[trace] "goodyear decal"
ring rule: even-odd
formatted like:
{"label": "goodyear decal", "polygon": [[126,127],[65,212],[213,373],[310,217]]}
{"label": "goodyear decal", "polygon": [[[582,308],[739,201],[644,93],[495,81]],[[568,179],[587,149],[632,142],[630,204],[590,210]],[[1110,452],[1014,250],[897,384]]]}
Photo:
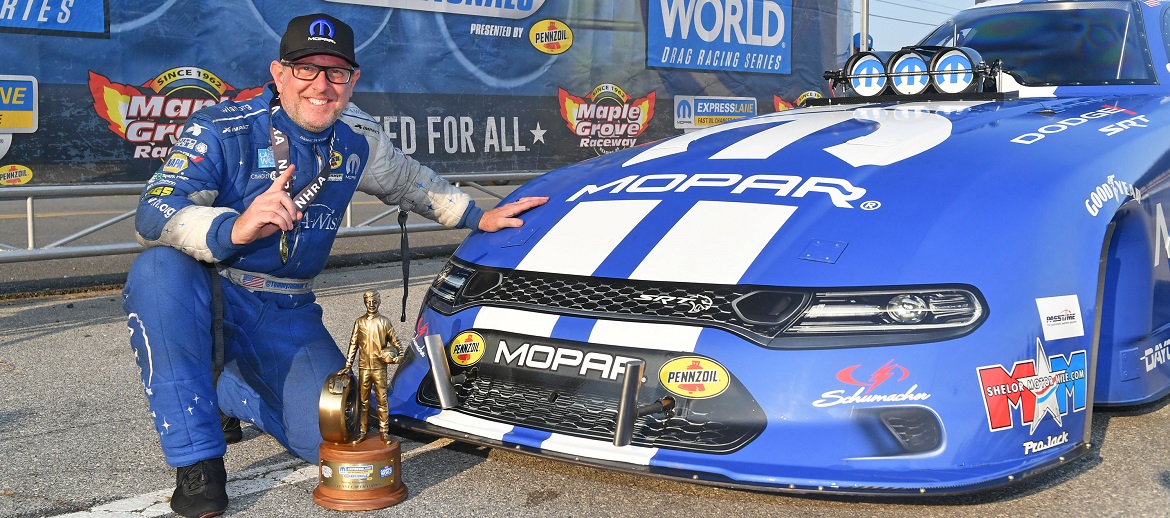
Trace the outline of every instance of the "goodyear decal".
{"label": "goodyear decal", "polygon": [[487,2],[480,0],[450,0],[433,2],[414,0],[326,0],[330,2],[385,7],[395,9],[400,9],[479,16],[495,18],[522,19],[531,15],[541,8],[546,0],[514,0]]}
{"label": "goodyear decal", "polygon": [[540,20],[531,26],[528,34],[530,43],[542,53],[554,55],[564,53],[573,45],[573,33],[569,26],[557,19]]}
{"label": "goodyear decal", "polygon": [[35,77],[29,76],[16,76],[0,75],[0,133],[34,133],[38,128],[39,117],[38,104],[38,83]]}
{"label": "goodyear decal", "polygon": [[482,336],[475,332],[468,331],[459,334],[452,342],[450,346],[450,356],[454,362],[458,365],[466,367],[478,363],[484,354],[485,348],[485,342]]}
{"label": "goodyear decal", "polygon": [[728,388],[730,381],[730,376],[728,372],[723,366],[711,359],[694,356],[687,356],[673,359],[665,363],[661,368],[659,374],[660,381],[664,388],[673,394],[692,399],[703,399],[718,396]]}
{"label": "goodyear decal", "polygon": [[135,146],[132,158],[163,158],[179,138],[187,118],[197,110],[229,99],[242,100],[253,97],[261,92],[262,87],[242,90],[237,90],[210,71],[197,67],[186,66],[168,69],[138,86],[117,83],[91,70],[89,74],[89,86],[95,112],[108,123],[108,129]]}
{"label": "goodyear decal", "polygon": [[571,131],[580,138],[579,148],[594,148],[598,156],[637,145],[638,138],[646,129],[654,114],[655,92],[651,91],[644,97],[635,99],[616,85],[607,83],[598,85],[588,94],[583,97],[573,96],[563,89],[558,88],[558,98],[562,117]]}
{"label": "goodyear decal", "polygon": [[33,173],[29,168],[22,165],[8,165],[0,169],[0,186],[7,186],[22,185],[27,183],[33,178]]}

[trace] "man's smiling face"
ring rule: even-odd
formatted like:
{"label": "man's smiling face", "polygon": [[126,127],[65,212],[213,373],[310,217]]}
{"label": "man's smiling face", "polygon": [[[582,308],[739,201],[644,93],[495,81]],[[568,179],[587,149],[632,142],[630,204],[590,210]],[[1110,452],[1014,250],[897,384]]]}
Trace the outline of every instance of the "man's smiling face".
{"label": "man's smiling face", "polygon": [[[280,94],[282,108],[297,125],[311,132],[320,133],[330,128],[339,118],[349,101],[355,84],[360,75],[360,70],[354,70],[351,80],[346,84],[337,84],[329,82],[324,71],[311,81],[302,80],[295,77],[291,68],[274,60],[269,67],[277,89]],[[295,63],[308,63],[324,67],[352,68],[348,62],[341,58],[330,55],[318,54],[297,59]]]}

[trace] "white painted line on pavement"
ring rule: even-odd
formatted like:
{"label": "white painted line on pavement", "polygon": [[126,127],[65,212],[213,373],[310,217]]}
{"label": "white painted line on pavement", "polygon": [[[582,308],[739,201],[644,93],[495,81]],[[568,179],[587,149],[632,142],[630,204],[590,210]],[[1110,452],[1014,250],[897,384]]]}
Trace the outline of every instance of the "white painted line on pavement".
{"label": "white painted line on pavement", "polygon": [[[284,485],[290,485],[317,478],[319,466],[307,465],[303,460],[295,459],[271,465],[252,468],[229,475],[226,489],[230,500],[243,496],[272,489]],[[156,517],[172,513],[169,502],[173,489],[165,489],[100,505],[89,510],[60,515],[55,515],[61,518],[131,518]],[[443,448],[455,441],[449,439],[440,439],[401,454],[402,460]]]}

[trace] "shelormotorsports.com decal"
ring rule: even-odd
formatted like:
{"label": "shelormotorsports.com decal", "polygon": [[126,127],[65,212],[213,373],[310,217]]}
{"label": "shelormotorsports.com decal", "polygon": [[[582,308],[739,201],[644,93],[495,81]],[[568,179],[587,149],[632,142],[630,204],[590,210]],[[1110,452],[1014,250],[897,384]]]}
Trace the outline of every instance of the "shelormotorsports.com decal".
{"label": "shelormotorsports.com decal", "polygon": [[1086,408],[1087,396],[1087,383],[1086,350],[1072,352],[1067,358],[1059,354],[1050,356],[1046,354],[1041,339],[1036,339],[1036,359],[1014,362],[1010,371],[1001,365],[994,365],[976,368],[985,403],[990,431],[1010,430],[1016,426],[1016,414],[1020,416],[1020,424],[1029,425],[1029,434],[1034,433],[1045,416],[1051,416],[1056,423],[1063,426],[1061,418],[1071,412],[1080,412]]}

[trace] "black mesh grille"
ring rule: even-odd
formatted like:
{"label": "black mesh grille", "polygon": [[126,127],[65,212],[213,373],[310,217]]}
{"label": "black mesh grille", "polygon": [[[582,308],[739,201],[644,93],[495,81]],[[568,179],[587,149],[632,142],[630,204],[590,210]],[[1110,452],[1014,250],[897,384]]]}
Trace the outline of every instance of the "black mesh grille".
{"label": "black mesh grille", "polygon": [[[493,363],[494,348],[502,336],[515,345],[529,339],[515,335],[491,334],[481,331],[486,338],[487,355],[474,368],[476,377],[455,387],[460,403],[456,411],[494,421],[544,431],[611,442],[615,434],[621,387],[620,378],[613,380],[579,377],[571,373],[542,371]],[[730,453],[749,443],[762,432],[766,424],[762,408],[742,384],[729,372],[728,388],[717,396],[706,399],[693,399],[672,395],[676,405],[673,415],[653,414],[639,418],[635,422],[632,445],[714,453]],[[657,382],[657,370],[676,355],[661,351],[639,350],[635,352],[601,345],[532,338],[546,344],[609,354],[622,353],[639,357],[646,362],[647,381],[640,392],[638,404],[645,405],[670,394]],[[437,408],[439,403],[432,378],[428,375],[418,386],[417,402]],[[468,371],[449,361],[453,375]]]}
{"label": "black mesh grille", "polygon": [[765,322],[747,320],[734,309],[734,301],[760,291],[757,287],[742,285],[711,285],[589,277],[518,271],[497,271],[477,266],[480,271],[490,271],[493,276],[502,272],[503,282],[477,297],[462,297],[455,307],[446,307],[438,297],[428,296],[427,305],[447,315],[473,305],[488,305],[586,317],[635,320],[650,319],[656,322],[669,322],[720,328],[761,344],[767,343],[784,329],[805,296],[801,293],[769,291],[782,308],[777,315],[768,315]]}
{"label": "black mesh grille", "polygon": [[[609,442],[615,434],[618,398],[602,394],[583,386],[575,390],[554,389],[532,381],[511,380],[481,376],[474,381],[456,387],[461,403],[457,410],[467,414],[512,425]],[[716,405],[709,401],[692,401],[691,407],[669,418],[659,414],[642,417],[636,420],[632,445],[714,453],[730,453],[745,445],[762,432],[764,422],[743,422],[752,416],[753,410],[726,404],[725,396],[719,396],[724,404]],[[432,380],[429,376],[419,385],[418,402],[436,408],[439,404]],[[756,405],[754,415],[763,415]]]}

